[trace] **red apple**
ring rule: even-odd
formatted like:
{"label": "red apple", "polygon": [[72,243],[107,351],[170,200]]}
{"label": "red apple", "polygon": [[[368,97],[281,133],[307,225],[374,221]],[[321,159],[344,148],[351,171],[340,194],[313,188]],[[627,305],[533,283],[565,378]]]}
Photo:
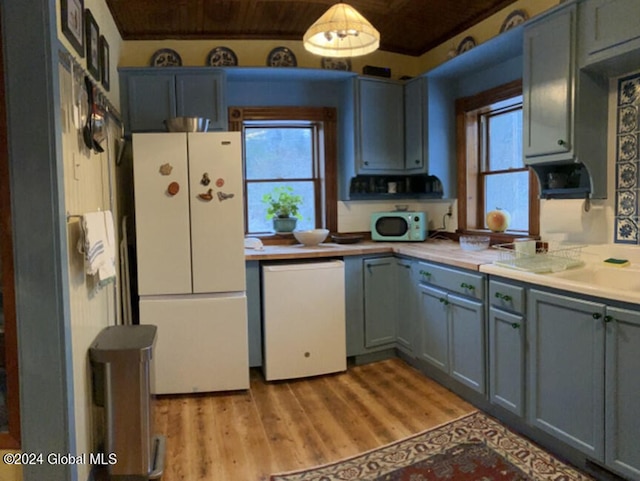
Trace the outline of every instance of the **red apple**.
{"label": "red apple", "polygon": [[496,209],[488,212],[486,218],[486,222],[489,229],[494,232],[503,232],[509,227],[510,219],[510,214],[505,210],[499,208]]}

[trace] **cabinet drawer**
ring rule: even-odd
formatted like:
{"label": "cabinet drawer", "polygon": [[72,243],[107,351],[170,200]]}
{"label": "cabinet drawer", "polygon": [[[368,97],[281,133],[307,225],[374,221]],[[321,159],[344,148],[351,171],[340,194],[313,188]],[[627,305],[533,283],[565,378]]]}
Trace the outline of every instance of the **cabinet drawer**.
{"label": "cabinet drawer", "polygon": [[435,285],[463,295],[477,299],[483,299],[484,295],[484,275],[471,273],[433,264],[421,262],[418,270],[420,282]]}
{"label": "cabinet drawer", "polygon": [[489,281],[489,301],[491,305],[502,309],[519,313],[524,313],[525,305],[525,297],[524,288],[493,280]]}

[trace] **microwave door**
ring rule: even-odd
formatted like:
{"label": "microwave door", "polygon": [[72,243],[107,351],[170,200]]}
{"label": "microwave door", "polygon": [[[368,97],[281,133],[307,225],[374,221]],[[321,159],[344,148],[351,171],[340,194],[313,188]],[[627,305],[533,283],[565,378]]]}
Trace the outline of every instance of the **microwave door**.
{"label": "microwave door", "polygon": [[383,237],[390,238],[402,237],[406,235],[409,229],[408,221],[405,218],[393,216],[383,217],[377,220],[375,227],[377,233]]}

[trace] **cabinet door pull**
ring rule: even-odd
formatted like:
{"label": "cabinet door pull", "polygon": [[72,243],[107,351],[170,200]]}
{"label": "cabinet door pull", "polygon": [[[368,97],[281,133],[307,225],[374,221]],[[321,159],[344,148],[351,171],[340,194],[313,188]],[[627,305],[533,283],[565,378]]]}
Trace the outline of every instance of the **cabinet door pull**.
{"label": "cabinet door pull", "polygon": [[414,161],[416,165],[420,164],[420,160],[418,159],[417,159]]}
{"label": "cabinet door pull", "polygon": [[439,301],[445,305],[448,305],[449,303],[449,301],[444,298],[439,298]]}
{"label": "cabinet door pull", "polygon": [[430,278],[432,274],[430,272],[422,270],[419,271],[420,275],[421,275],[425,277]]}
{"label": "cabinet door pull", "polygon": [[369,162],[368,161],[364,161],[363,164],[365,165],[369,165]]}
{"label": "cabinet door pull", "polygon": [[475,286],[470,284],[464,283],[464,282],[460,284],[460,287],[464,289],[474,290],[475,288]]}
{"label": "cabinet door pull", "polygon": [[560,138],[557,142],[558,146],[559,144],[560,146],[565,145],[565,141],[561,139]]}
{"label": "cabinet door pull", "polygon": [[614,321],[616,319],[613,316],[609,315],[605,315],[604,318],[604,322],[607,323]]}
{"label": "cabinet door pull", "polygon": [[598,313],[593,313],[592,315],[593,319],[598,319],[602,318],[602,314]]}
{"label": "cabinet door pull", "polygon": [[519,323],[515,323],[515,322],[511,324],[511,327],[514,329],[519,329],[521,327]]}
{"label": "cabinet door pull", "polygon": [[499,292],[496,292],[495,295],[496,298],[501,299],[506,302],[510,302],[512,299],[510,295],[506,295]]}

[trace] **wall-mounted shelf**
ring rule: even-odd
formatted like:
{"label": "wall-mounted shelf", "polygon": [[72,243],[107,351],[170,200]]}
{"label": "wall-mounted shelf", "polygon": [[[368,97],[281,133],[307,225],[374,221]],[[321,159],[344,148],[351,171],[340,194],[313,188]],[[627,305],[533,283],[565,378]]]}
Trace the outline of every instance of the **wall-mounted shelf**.
{"label": "wall-mounted shelf", "polygon": [[[416,175],[360,175],[352,178],[350,184],[349,200],[380,200],[403,199],[439,199],[443,197],[443,189],[442,184],[437,177],[424,174]],[[389,184],[394,184],[392,188]]]}

